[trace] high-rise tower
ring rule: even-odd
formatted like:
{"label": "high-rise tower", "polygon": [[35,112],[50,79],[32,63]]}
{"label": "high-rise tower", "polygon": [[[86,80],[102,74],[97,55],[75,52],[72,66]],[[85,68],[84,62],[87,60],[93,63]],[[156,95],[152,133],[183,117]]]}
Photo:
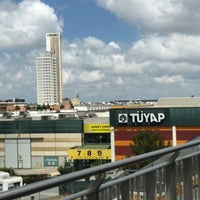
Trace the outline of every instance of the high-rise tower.
{"label": "high-rise tower", "polygon": [[62,63],[61,42],[61,37],[60,33],[47,33],[46,36],[46,52],[43,56],[39,57],[38,56],[36,60],[37,70],[37,102],[39,105],[44,104],[58,104],[63,101],[62,100]]}
{"label": "high-rise tower", "polygon": [[52,105],[54,104],[58,104],[57,84],[57,78],[55,74],[57,73],[56,70],[57,70],[56,61],[55,55],[50,52],[46,52],[43,56],[39,57],[36,58],[37,72],[37,102],[39,105],[46,104]]}

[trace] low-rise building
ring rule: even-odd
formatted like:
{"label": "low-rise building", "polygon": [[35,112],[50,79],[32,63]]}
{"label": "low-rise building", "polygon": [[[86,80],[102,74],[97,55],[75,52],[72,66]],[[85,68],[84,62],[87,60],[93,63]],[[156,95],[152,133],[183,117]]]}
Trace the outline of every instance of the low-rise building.
{"label": "low-rise building", "polygon": [[68,150],[68,159],[73,161],[76,169],[86,168],[98,164],[106,163],[111,161],[111,154],[110,136],[110,132],[109,117],[86,117],[88,118],[84,118],[84,126],[83,143],[81,146],[77,146],[72,148]]}
{"label": "low-rise building", "polygon": [[65,162],[68,158],[68,149],[72,147],[82,145],[83,120],[79,119],[51,120],[33,120],[6,120],[0,121],[0,167],[11,167],[16,169],[23,168],[27,169],[31,168],[33,169],[49,167],[57,167]]}
{"label": "low-rise building", "polygon": [[200,98],[189,97],[187,98],[171,98],[161,99],[153,106],[123,107],[119,107],[110,109],[110,125],[112,130],[111,135],[114,139],[113,150],[114,154],[113,161],[125,158],[134,155],[130,147],[130,143],[133,143],[132,138],[142,130],[150,130],[158,133],[163,136],[166,144],[177,145],[184,143],[200,135]]}

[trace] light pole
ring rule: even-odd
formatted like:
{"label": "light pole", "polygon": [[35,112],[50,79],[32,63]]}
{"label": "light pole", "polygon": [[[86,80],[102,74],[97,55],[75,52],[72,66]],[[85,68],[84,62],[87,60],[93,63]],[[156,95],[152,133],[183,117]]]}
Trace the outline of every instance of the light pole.
{"label": "light pole", "polygon": [[[102,135],[99,136],[100,148],[100,152],[101,152],[101,148],[102,150],[101,145]],[[102,164],[102,160],[100,156],[100,164]],[[102,154],[103,153],[101,153],[101,154]]]}
{"label": "light pole", "polygon": [[102,135],[100,135],[99,138],[100,142],[100,146],[101,145]]}

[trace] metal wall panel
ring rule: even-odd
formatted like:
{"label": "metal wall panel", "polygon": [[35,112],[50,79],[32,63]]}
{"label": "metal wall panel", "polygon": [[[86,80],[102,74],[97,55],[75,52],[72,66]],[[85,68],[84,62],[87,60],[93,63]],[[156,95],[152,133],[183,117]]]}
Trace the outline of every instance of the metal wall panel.
{"label": "metal wall panel", "polygon": [[21,168],[31,168],[31,154],[30,139],[19,139],[18,142],[18,167]]}
{"label": "metal wall panel", "polygon": [[6,134],[9,133],[16,133],[17,131],[17,126],[15,121],[0,121],[0,133]]}
{"label": "metal wall panel", "polygon": [[17,148],[17,140],[15,139],[6,139],[5,142],[5,167],[10,168],[10,167],[14,168],[18,168],[18,163]]}
{"label": "metal wall panel", "polygon": [[0,133],[6,134],[17,133],[23,134],[23,133],[27,134],[25,133],[78,133],[83,132],[83,120],[77,119],[74,120],[70,119],[68,120],[31,120],[11,121],[0,121]]}
{"label": "metal wall panel", "polygon": [[5,166],[9,168],[11,167],[14,168],[31,168],[31,162],[30,143],[30,139],[6,139],[5,142]]}

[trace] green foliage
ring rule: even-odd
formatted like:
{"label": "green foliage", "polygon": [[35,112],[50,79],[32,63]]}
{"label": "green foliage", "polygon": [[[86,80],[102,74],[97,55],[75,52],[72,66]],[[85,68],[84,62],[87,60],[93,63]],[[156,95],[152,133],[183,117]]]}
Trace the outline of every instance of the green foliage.
{"label": "green foliage", "polygon": [[64,109],[65,106],[62,104],[60,105],[60,109]]}
{"label": "green foliage", "polygon": [[30,110],[31,109],[29,105],[26,106],[26,111]]}
{"label": "green foliage", "polygon": [[43,109],[41,110],[46,110],[47,108],[45,104],[43,104],[41,108]]}
{"label": "green foliage", "polygon": [[48,174],[33,174],[31,175],[21,175],[23,179],[23,183],[28,184],[44,180],[50,177],[49,176]]}
{"label": "green foliage", "polygon": [[42,110],[41,106],[39,105],[37,105],[37,110],[39,110],[37,111]]}
{"label": "green foliage", "polygon": [[46,106],[46,109],[50,109],[50,107],[49,102]]}
{"label": "green foliage", "polygon": [[[153,151],[158,150],[165,147],[164,142],[164,138],[158,133],[151,130],[141,130],[137,135],[133,136],[132,141],[133,141],[130,145],[131,150],[133,153],[133,155],[139,155]],[[133,166],[134,170],[135,168],[137,169],[142,167],[148,164],[154,160],[152,159],[150,159],[150,160],[142,162],[138,164]]]}
{"label": "green foliage", "polygon": [[96,160],[90,164],[93,166],[97,166],[102,164],[101,161],[102,160]]}
{"label": "green foliage", "polygon": [[70,166],[70,163],[66,161],[64,164],[64,167],[63,165],[59,166],[57,170],[58,170],[60,174],[65,174],[73,172],[72,171],[72,166]]}
{"label": "green foliage", "polygon": [[19,105],[18,107],[17,105],[15,108],[16,111],[19,111],[20,109]]}
{"label": "green foliage", "polygon": [[[58,171],[61,175],[64,174],[70,173],[74,170],[73,169],[69,162],[65,161],[64,166],[63,165],[59,166],[57,170],[58,170]],[[59,187],[60,193],[63,194],[70,192],[71,192],[72,188],[72,184],[74,183],[66,183],[68,184],[64,184]]]}
{"label": "green foliage", "polygon": [[70,101],[70,106],[73,110],[74,106],[73,103]]}
{"label": "green foliage", "polygon": [[134,155],[140,155],[149,152],[157,150],[165,147],[164,144],[164,138],[159,135],[161,134],[152,131],[150,130],[141,130],[137,135],[133,136],[132,140],[133,142],[134,143],[130,144],[130,147]]}

